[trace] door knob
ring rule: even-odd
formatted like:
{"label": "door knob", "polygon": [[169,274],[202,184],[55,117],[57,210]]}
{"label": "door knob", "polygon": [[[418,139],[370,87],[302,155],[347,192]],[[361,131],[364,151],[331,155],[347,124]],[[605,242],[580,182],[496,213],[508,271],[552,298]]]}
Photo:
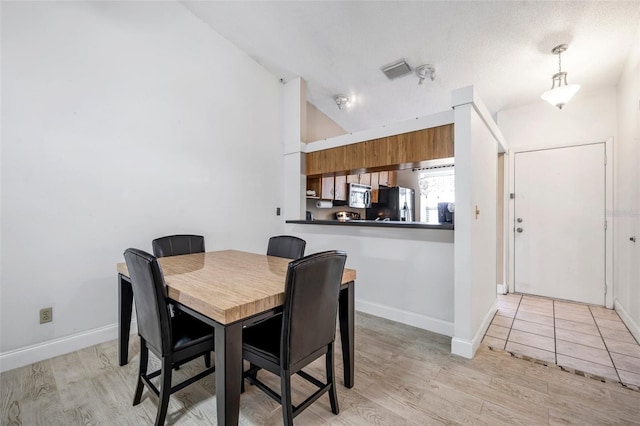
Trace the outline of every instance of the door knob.
{"label": "door knob", "polygon": [[520,223],[524,222],[523,221],[523,219],[521,218],[517,218],[517,222]]}
{"label": "door knob", "polygon": [[515,230],[519,233],[522,233],[523,232],[523,228],[519,227]]}
{"label": "door knob", "polygon": [[636,242],[636,238],[637,237],[633,236],[629,238],[629,240],[635,243]]}

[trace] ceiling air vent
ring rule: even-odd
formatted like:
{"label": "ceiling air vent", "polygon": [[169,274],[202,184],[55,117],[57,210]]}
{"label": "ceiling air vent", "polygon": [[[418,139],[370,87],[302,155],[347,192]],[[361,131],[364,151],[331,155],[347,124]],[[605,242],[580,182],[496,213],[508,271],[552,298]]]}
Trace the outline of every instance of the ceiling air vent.
{"label": "ceiling air vent", "polygon": [[404,76],[408,74],[412,73],[412,70],[408,63],[403,59],[396,62],[382,67],[381,69],[384,74],[391,80]]}

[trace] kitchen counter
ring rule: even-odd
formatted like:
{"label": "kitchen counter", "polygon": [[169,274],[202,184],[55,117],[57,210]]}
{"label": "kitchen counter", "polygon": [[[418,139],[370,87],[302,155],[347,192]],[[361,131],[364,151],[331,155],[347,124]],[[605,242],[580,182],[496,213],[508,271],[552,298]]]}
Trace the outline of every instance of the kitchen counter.
{"label": "kitchen counter", "polygon": [[381,227],[390,228],[400,228],[425,229],[454,230],[454,225],[450,223],[442,224],[429,224],[418,222],[390,221],[360,220],[351,220],[342,222],[337,220],[287,220],[286,224],[318,225],[349,226]]}

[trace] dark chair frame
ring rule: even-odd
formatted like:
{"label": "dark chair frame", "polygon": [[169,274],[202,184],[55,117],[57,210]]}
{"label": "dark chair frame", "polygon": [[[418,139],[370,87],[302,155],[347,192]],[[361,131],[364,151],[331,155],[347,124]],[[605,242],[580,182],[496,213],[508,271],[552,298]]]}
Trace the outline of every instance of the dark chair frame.
{"label": "dark chair frame", "polygon": [[172,256],[189,254],[205,252],[204,236],[189,234],[176,234],[157,238],[152,241],[152,246],[154,254],[157,258]]}
{"label": "dark chair frame", "polygon": [[[192,342],[175,342],[174,326],[181,322],[182,328],[192,330],[196,327],[210,328],[209,326],[188,315],[180,315],[175,318],[171,316],[163,274],[158,263],[157,258],[141,250],[129,248],[125,251],[124,255],[130,275],[138,321],[138,330],[140,337],[140,360],[137,384],[133,401],[134,406],[140,403],[145,384],[159,399],[159,405],[155,425],[163,425],[166,417],[170,395],[178,391],[215,371],[215,367],[211,367],[211,353],[214,349],[214,339],[213,328],[210,334],[201,331]],[[171,387],[172,370],[200,356],[204,356],[207,369]],[[148,373],[148,356],[149,350],[161,360],[161,369]],[[160,390],[150,380],[160,375]]]}
{"label": "dark chair frame", "polygon": [[[336,321],[339,294],[346,257],[346,253],[339,251],[328,251],[310,255],[293,261],[289,264],[285,286],[285,301],[282,314],[259,323],[244,330],[243,358],[250,363],[250,368],[243,373],[243,378],[256,386],[282,405],[284,425],[292,425],[295,417],[325,393],[329,393],[331,411],[335,414],[339,414],[334,365],[334,348]],[[292,406],[291,391],[291,377],[294,373],[316,386],[319,389],[297,406]],[[247,338],[247,333],[251,333],[251,327],[260,327],[257,331],[263,336],[261,329],[270,330],[276,335],[279,330],[279,355],[277,349],[270,351],[252,345],[251,339]],[[326,384],[301,370],[321,356],[325,356],[326,376]],[[279,376],[281,380],[281,395],[257,378],[257,373],[261,368]],[[315,324],[311,327],[307,326],[309,321]],[[241,387],[244,392],[244,379]],[[315,278],[317,282],[308,282]]]}
{"label": "dark chair frame", "polygon": [[306,245],[306,241],[298,237],[286,235],[282,235],[269,238],[267,253],[268,256],[274,256],[292,259],[298,259],[304,256]]}

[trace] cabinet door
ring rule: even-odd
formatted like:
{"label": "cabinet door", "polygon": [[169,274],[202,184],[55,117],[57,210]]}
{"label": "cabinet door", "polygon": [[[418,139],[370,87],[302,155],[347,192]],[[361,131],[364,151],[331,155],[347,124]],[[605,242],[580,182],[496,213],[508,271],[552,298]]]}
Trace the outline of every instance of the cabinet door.
{"label": "cabinet door", "polygon": [[347,178],[347,183],[360,183],[359,180],[359,175],[348,175]]}
{"label": "cabinet door", "polygon": [[366,174],[361,174],[359,175],[360,179],[360,184],[369,185],[371,185],[371,173],[364,173]]}
{"label": "cabinet door", "polygon": [[347,176],[335,176],[334,200],[345,201],[347,200]]}
{"label": "cabinet door", "polygon": [[383,172],[379,172],[379,180],[378,182],[380,186],[387,186],[389,187],[396,186],[396,181],[397,173],[394,171],[381,171]]}
{"label": "cabinet door", "polygon": [[324,177],[322,178],[321,191],[320,197],[323,199],[329,200],[333,200],[334,198],[334,177],[332,176],[330,177]]}
{"label": "cabinet door", "polygon": [[371,177],[371,188],[372,186],[371,201],[373,203],[377,203],[378,201],[379,187],[379,174],[378,172],[370,173]]}

